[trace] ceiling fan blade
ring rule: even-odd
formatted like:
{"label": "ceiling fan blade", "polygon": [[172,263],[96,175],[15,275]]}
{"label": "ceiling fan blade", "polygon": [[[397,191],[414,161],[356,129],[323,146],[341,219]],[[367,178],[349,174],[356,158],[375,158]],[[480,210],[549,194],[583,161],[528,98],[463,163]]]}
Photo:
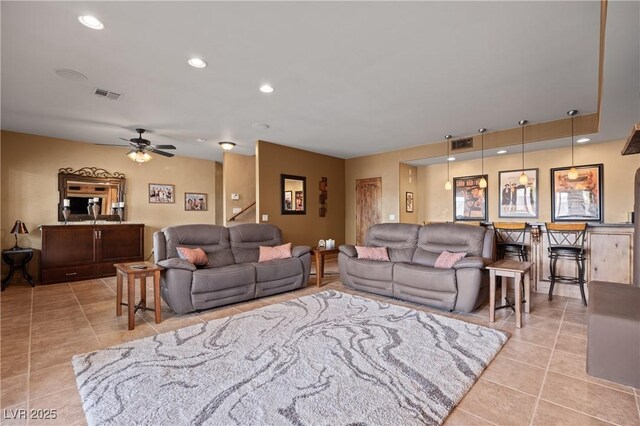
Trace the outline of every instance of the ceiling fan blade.
{"label": "ceiling fan blade", "polygon": [[103,146],[112,146],[123,147],[127,147],[126,145],[120,144],[104,144],[94,143],[94,145]]}
{"label": "ceiling fan blade", "polygon": [[151,145],[155,151],[155,149],[175,149],[177,148],[173,145]]}
{"label": "ceiling fan blade", "polygon": [[165,152],[166,151],[157,150],[153,149],[152,152],[159,155],[167,157],[173,157],[174,155],[173,153]]}
{"label": "ceiling fan blade", "polygon": [[129,141],[131,140],[127,139],[121,137],[118,139],[124,140],[122,141],[131,142]]}

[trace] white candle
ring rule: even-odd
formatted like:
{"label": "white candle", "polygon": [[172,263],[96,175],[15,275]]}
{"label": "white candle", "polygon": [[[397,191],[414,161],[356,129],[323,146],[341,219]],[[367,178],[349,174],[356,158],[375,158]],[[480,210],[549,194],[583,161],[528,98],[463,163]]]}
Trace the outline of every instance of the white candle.
{"label": "white candle", "polygon": [[66,207],[70,207],[70,199],[64,199],[63,202],[63,206]]}
{"label": "white candle", "polygon": [[93,200],[94,203],[98,203],[99,202],[99,198],[98,197],[94,197]]}
{"label": "white candle", "polygon": [[126,202],[123,201],[119,202],[119,206],[120,208],[124,208],[125,207],[125,203]]}
{"label": "white candle", "polygon": [[116,209],[118,204],[119,203],[113,202],[111,206],[112,209]]}

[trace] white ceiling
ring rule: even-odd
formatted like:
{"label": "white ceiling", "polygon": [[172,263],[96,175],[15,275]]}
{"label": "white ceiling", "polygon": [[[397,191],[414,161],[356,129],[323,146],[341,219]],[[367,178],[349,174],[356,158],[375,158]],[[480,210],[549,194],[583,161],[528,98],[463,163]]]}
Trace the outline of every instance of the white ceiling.
{"label": "white ceiling", "polygon": [[[595,1],[517,2],[16,2],[1,2],[2,69],[1,122],[3,129],[96,143],[119,143],[118,137],[134,137],[133,129],[140,126],[154,131],[147,137],[156,144],[175,143],[178,155],[220,160],[219,140],[235,141],[238,153],[253,154],[257,138],[346,158],[442,140],[442,134],[470,135],[479,127],[494,129],[513,127],[521,117],[533,123],[562,118],[567,109],[576,108],[584,113],[597,111],[599,3]],[[610,1],[602,130],[596,139],[625,138],[631,124],[640,117],[640,3]],[[88,81],[80,83],[64,80],[54,74],[55,68],[69,68],[87,75]],[[90,30],[77,22],[77,15],[92,14],[106,24],[103,31]],[[102,100],[90,94],[94,86],[125,94],[119,101]],[[203,57],[210,65],[200,71],[185,63],[190,56]],[[277,89],[267,96],[257,88],[267,81]],[[254,123],[268,123],[272,128],[262,131],[250,127]],[[195,142],[200,136],[210,142]]]}

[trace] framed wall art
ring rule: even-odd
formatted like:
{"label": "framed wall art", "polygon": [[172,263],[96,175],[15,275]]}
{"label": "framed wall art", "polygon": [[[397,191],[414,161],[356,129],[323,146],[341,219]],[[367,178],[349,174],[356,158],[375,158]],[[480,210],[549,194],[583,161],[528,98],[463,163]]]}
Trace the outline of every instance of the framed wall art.
{"label": "framed wall art", "polygon": [[208,211],[207,195],[206,193],[185,193],[185,211]]}
{"label": "framed wall art", "polygon": [[414,194],[411,192],[406,192],[406,212],[409,213],[413,213],[414,211]]}
{"label": "framed wall art", "polygon": [[500,191],[499,198],[499,218],[537,218],[539,213],[538,206],[538,168],[534,169],[525,169],[524,172],[527,177],[527,184],[520,183],[520,177],[523,172],[523,170],[499,171],[499,187]]}
{"label": "framed wall art", "polygon": [[478,176],[456,177],[453,178],[454,194],[453,206],[454,210],[454,221],[486,221],[488,216],[487,211],[488,211],[487,194],[487,188],[480,188],[480,181],[483,176],[488,181],[488,175],[476,175]]}
{"label": "framed wall art", "polygon": [[156,204],[170,204],[175,203],[175,186],[170,184],[157,184],[149,183],[149,203]]}
{"label": "framed wall art", "polygon": [[603,164],[590,165],[576,166],[577,177],[573,179],[568,176],[571,167],[551,168],[552,222],[575,221],[601,222],[603,218]]}

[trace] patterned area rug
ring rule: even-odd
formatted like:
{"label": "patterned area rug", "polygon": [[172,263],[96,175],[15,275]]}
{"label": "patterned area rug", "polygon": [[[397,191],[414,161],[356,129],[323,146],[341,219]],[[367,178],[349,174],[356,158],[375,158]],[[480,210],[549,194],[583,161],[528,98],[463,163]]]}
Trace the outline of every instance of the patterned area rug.
{"label": "patterned area rug", "polygon": [[377,425],[440,424],[465,394],[509,337],[503,332],[445,317],[335,291],[327,291],[293,300],[74,357],[73,364],[88,424],[213,425],[254,425],[373,424]]}

